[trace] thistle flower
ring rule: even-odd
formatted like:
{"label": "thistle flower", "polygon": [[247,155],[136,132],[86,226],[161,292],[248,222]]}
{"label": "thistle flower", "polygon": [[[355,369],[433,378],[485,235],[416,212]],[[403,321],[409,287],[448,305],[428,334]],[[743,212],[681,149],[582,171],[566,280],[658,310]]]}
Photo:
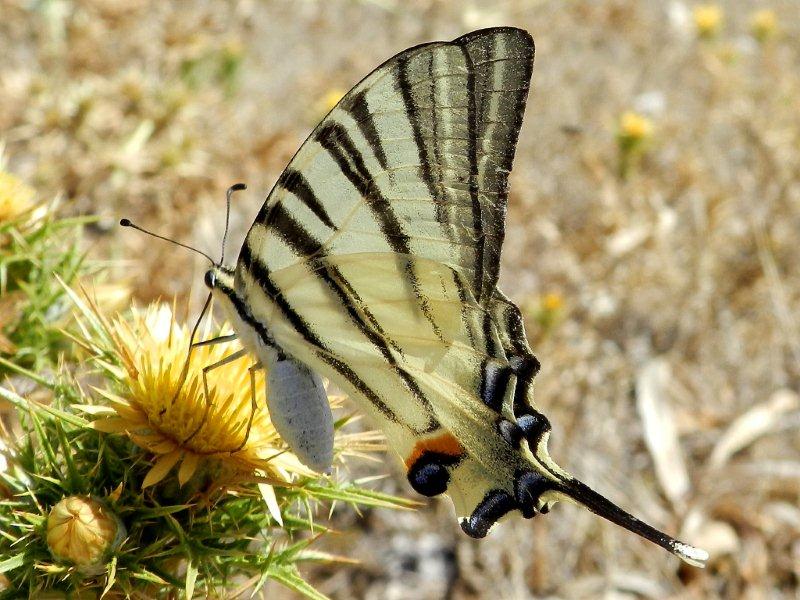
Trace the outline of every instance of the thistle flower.
{"label": "thistle flower", "polygon": [[[270,420],[265,404],[265,385],[263,371],[256,371],[251,387],[251,361],[242,359],[209,372],[207,376],[207,398],[201,369],[218,362],[239,349],[238,344],[224,343],[195,347],[186,366],[190,335],[188,329],[176,323],[167,305],[152,305],[144,310],[134,310],[130,321],[118,316],[112,323],[104,322],[122,369],[103,362],[120,384],[116,390],[98,390],[109,403],[106,407],[86,407],[89,411],[102,416],[92,424],[96,429],[111,433],[123,433],[138,445],[158,457],[141,485],[146,487],[159,483],[177,464],[179,485],[186,484],[204,463],[213,460],[234,471],[264,474],[287,482],[292,474],[313,475],[285,447]],[[252,392],[257,406],[252,407]]]}
{"label": "thistle flower", "polygon": [[704,39],[709,39],[715,37],[719,32],[722,26],[724,16],[721,8],[716,5],[701,5],[695,7],[693,11],[693,18],[698,36]]}
{"label": "thistle flower", "polygon": [[92,498],[83,496],[70,496],[63,499],[52,508],[47,519],[47,545],[54,557],[59,560],[70,562],[84,569],[101,563],[105,555],[119,545],[125,535],[125,528],[117,517],[102,503]]}
{"label": "thistle flower", "polygon": [[0,170],[0,223],[14,220],[32,209],[34,205],[35,191],[21,180],[12,174]]}
{"label": "thistle flower", "polygon": [[778,26],[776,14],[771,9],[761,9],[753,13],[750,20],[750,30],[752,35],[758,42],[763,43],[773,37],[777,33]]}

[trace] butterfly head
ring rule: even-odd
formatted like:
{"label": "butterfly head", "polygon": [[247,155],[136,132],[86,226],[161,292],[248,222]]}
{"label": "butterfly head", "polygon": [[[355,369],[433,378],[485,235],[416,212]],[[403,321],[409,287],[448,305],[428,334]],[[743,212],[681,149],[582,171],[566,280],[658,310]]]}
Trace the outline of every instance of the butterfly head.
{"label": "butterfly head", "polygon": [[227,295],[233,289],[234,283],[234,271],[230,268],[215,264],[207,270],[204,276],[204,282],[211,292],[222,292]]}

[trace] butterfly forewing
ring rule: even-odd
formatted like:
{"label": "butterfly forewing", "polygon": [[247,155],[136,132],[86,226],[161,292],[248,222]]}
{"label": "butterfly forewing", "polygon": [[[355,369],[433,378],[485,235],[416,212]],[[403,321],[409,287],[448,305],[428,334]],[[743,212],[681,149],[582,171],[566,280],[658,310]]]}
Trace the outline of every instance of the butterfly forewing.
{"label": "butterfly forewing", "polygon": [[388,252],[410,254],[448,264],[466,276],[477,299],[488,299],[496,281],[503,230],[508,177],[527,95],[533,56],[531,36],[521,30],[505,28],[473,33],[450,43],[433,43],[411,49],[387,61],[349,92],[307,139],[275,186],[246,240],[253,254],[266,259],[271,272],[314,256],[366,252]]}

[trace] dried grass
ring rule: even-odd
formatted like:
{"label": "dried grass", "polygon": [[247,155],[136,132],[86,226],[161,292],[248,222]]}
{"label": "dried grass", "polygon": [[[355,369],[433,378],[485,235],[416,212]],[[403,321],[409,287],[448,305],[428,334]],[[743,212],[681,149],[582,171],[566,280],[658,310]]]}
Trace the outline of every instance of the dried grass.
{"label": "dried grass", "polygon": [[[705,572],[681,567],[675,559],[578,509],[562,506],[530,523],[505,524],[479,544],[462,537],[443,502],[411,516],[372,512],[342,521],[344,553],[364,560],[359,568],[316,572],[313,583],[337,598],[714,597],[794,597],[800,586],[800,421],[796,393],[800,379],[800,120],[800,33],[796,1],[773,1],[780,33],[761,45],[747,33],[755,2],[727,2],[723,29],[712,39],[698,40],[691,26],[691,4],[610,0],[563,3],[551,1],[437,2],[433,1],[221,2],[164,3],[114,0],[28,2],[0,0],[0,126],[10,168],[47,195],[61,191],[74,211],[103,215],[95,233],[97,255],[129,258],[141,298],[187,292],[200,278],[192,256],[112,228],[121,215],[208,250],[219,247],[224,188],[240,179],[251,186],[235,207],[235,247],[277,174],[318,117],[327,94],[349,86],[392,52],[425,40],[452,38],[468,29],[502,23],[526,27],[537,40],[534,85],[514,171],[502,279],[504,289],[527,309],[530,340],[543,365],[537,388],[539,402],[554,424],[552,453],[561,463],[632,511],[713,551]],[[619,179],[615,131],[617,120],[627,109],[646,114],[654,124],[653,138],[626,180]],[[557,320],[533,318],[547,293],[563,299]],[[651,417],[670,414],[675,433],[662,440]],[[647,383],[655,363],[669,374],[655,386]],[[637,412],[637,381],[649,391]],[[405,484],[390,479],[387,491],[407,490]]]}

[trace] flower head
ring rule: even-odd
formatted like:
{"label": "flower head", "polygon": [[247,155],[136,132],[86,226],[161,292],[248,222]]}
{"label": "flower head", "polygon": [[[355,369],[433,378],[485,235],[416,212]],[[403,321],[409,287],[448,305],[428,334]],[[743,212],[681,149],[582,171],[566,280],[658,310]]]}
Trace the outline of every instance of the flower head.
{"label": "flower head", "polygon": [[187,482],[204,462],[213,460],[238,471],[261,472],[286,481],[292,473],[313,474],[288,452],[271,422],[265,404],[265,379],[262,370],[250,369],[254,362],[245,357],[208,371],[205,386],[202,368],[218,363],[240,349],[236,343],[220,343],[195,347],[187,359],[190,337],[189,329],[176,323],[169,306],[153,305],[144,310],[134,310],[131,319],[118,318],[106,326],[122,368],[114,375],[120,384],[118,389],[100,391],[110,406],[94,411],[106,415],[94,422],[94,427],[103,431],[124,433],[139,446],[158,456],[144,480],[143,488],[158,483],[179,463],[178,480],[181,485]]}
{"label": "flower head", "polygon": [[644,141],[652,135],[653,129],[652,122],[646,117],[631,111],[626,111],[620,118],[618,135],[621,140],[625,140],[631,143],[638,143]]}
{"label": "flower head", "polygon": [[59,560],[68,561],[80,567],[88,567],[100,563],[107,552],[119,544],[125,535],[124,528],[118,518],[101,502],[92,498],[83,496],[69,496],[61,500],[51,509],[47,521],[47,544],[53,556]]}
{"label": "flower head", "polygon": [[722,26],[724,15],[722,9],[716,5],[699,5],[694,8],[693,15],[696,30],[699,37],[707,39],[716,36],[719,32]]}
{"label": "flower head", "polygon": [[547,311],[554,312],[560,310],[563,306],[564,302],[563,297],[559,294],[555,292],[551,292],[544,295],[541,301],[542,309]]}
{"label": "flower head", "polygon": [[317,110],[323,116],[332,110],[339,102],[343,97],[345,93],[344,91],[338,88],[330,88],[317,102]]}
{"label": "flower head", "polygon": [[34,206],[35,191],[21,180],[12,174],[0,170],[0,223],[13,220],[31,210]]}
{"label": "flower head", "polygon": [[771,9],[761,9],[753,13],[750,20],[750,29],[752,34],[759,42],[763,43],[774,36],[777,32],[778,26],[776,14]]}

